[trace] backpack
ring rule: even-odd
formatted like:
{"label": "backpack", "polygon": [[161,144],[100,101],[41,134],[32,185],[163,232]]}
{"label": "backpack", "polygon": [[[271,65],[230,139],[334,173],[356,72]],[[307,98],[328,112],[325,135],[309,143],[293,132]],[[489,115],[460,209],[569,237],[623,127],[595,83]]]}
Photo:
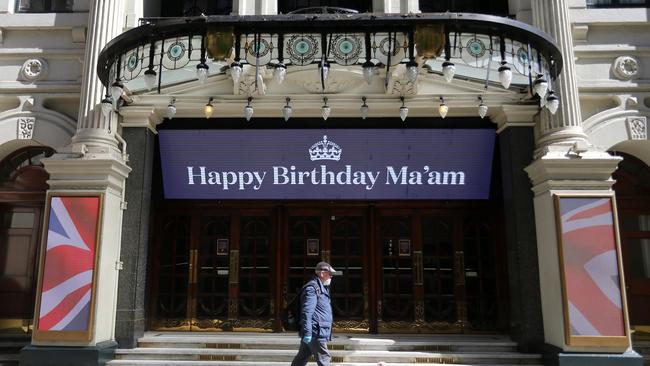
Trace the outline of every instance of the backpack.
{"label": "backpack", "polygon": [[318,296],[320,296],[320,288],[311,284],[307,283],[298,291],[291,302],[287,306],[283,311],[281,318],[282,324],[285,331],[299,331],[300,327],[302,304],[301,297],[304,290],[306,288],[309,286],[314,287]]}

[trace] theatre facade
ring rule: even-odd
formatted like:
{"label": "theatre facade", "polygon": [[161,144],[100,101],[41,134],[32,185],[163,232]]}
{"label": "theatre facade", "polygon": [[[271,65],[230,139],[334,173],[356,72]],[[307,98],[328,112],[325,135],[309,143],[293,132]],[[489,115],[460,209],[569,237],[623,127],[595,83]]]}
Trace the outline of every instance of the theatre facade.
{"label": "theatre facade", "polygon": [[[0,127],[16,136],[2,140],[1,198],[4,267],[0,291],[17,301],[0,305],[4,333],[30,333],[31,343],[20,356],[26,365],[60,355],[62,364],[82,356],[98,365],[113,348],[133,348],[144,331],[223,332],[283,332],[298,319],[288,309],[317,262],[325,260],[338,270],[331,287],[336,333],[508,334],[523,352],[545,353],[548,363],[589,365],[605,357],[620,365],[638,365],[642,360],[632,349],[632,338],[650,327],[650,177],[645,94],[621,95],[613,108],[604,90],[592,85],[583,92],[577,79],[592,67],[581,56],[569,1],[508,1],[472,5],[446,4],[453,12],[440,13],[439,4],[381,2],[342,4],[258,1],[250,10],[246,2],[148,2],[100,0],[89,3],[77,120],[49,108],[63,99],[50,96],[28,108],[28,97],[19,97],[21,105],[0,113]],[[620,60],[617,74],[635,81],[630,60]],[[605,38],[602,29],[595,27],[592,34]]]}

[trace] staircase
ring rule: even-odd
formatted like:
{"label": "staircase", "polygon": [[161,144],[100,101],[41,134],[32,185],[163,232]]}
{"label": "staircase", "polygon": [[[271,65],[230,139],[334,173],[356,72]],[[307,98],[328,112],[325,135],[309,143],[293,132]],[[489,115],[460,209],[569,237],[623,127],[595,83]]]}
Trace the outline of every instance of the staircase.
{"label": "staircase", "polygon": [[28,335],[0,335],[0,366],[19,366],[19,360],[20,350],[25,346],[29,344],[31,337]]}
{"label": "staircase", "polygon": [[[541,355],[517,353],[515,343],[505,336],[497,335],[476,336],[456,335],[380,335],[358,334],[336,334],[328,345],[332,356],[332,366],[375,366],[381,361],[387,366],[400,366],[413,365],[428,366],[444,364],[493,366],[524,365],[542,365]],[[142,365],[159,366],[185,365],[190,366],[288,366],[299,348],[299,339],[295,333],[200,333],[148,332],[138,343],[139,347],[134,349],[120,349],[116,351],[115,359],[109,362],[110,366]],[[316,365],[314,361],[307,365]]]}

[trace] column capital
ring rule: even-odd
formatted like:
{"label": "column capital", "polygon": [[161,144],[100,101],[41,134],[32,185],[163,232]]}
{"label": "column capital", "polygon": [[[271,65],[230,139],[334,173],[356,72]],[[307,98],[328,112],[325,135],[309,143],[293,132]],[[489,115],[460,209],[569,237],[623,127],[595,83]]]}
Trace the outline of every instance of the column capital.
{"label": "column capital", "polygon": [[124,192],[124,181],[128,176],[131,170],[126,163],[116,159],[93,159],[63,158],[59,153],[51,158],[42,160],[46,170],[50,176],[48,183],[50,187],[50,191],[66,191],[75,190],[105,191],[120,195]]}

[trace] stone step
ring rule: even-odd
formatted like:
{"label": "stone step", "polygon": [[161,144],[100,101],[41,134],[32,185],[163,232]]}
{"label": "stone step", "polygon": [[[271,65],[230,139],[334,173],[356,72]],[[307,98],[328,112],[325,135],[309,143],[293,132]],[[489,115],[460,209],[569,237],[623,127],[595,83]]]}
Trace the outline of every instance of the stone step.
{"label": "stone step", "polygon": [[[333,362],[351,362],[370,363],[378,361],[404,363],[433,363],[456,364],[468,363],[473,364],[494,364],[513,363],[522,364],[541,363],[541,355],[497,352],[484,353],[447,353],[425,352],[405,352],[366,350],[340,351],[333,350],[331,352]],[[262,360],[272,362],[290,362],[296,354],[297,348],[293,350],[247,349],[206,349],[200,348],[194,349],[148,348],[126,349],[116,350],[115,359],[142,360],[174,360],[197,361],[258,361]]]}
{"label": "stone step", "polygon": [[19,363],[19,354],[0,354],[0,366],[11,366],[18,365]]}
{"label": "stone step", "polygon": [[[357,350],[361,349],[370,350],[418,351],[459,352],[479,352],[483,351],[496,352],[516,352],[516,343],[502,336],[398,336],[394,337],[370,335],[337,335],[328,343],[331,350]],[[189,335],[161,334],[156,335],[147,335],[139,340],[138,345],[143,348],[163,348],[167,347],[180,348],[225,348],[258,349],[297,349],[300,340],[295,334],[241,335],[243,334],[232,335],[212,334],[208,335],[194,334]]]}
{"label": "stone step", "polygon": [[[287,366],[287,362],[275,362],[263,361],[255,362],[233,361],[181,361],[159,360],[113,360],[107,363],[108,366]],[[378,366],[376,362],[367,363],[351,362],[345,362],[343,363],[331,363],[331,366]],[[384,366],[413,366],[413,363],[385,363]],[[497,364],[480,364],[480,366],[515,366],[520,364],[508,364],[501,363]],[[418,363],[417,366],[441,366],[450,364],[432,363]],[[455,366],[476,366],[473,364],[455,364]],[[316,362],[309,362],[306,366],[316,366]],[[542,366],[541,362],[540,364],[531,364],[527,366]]]}

